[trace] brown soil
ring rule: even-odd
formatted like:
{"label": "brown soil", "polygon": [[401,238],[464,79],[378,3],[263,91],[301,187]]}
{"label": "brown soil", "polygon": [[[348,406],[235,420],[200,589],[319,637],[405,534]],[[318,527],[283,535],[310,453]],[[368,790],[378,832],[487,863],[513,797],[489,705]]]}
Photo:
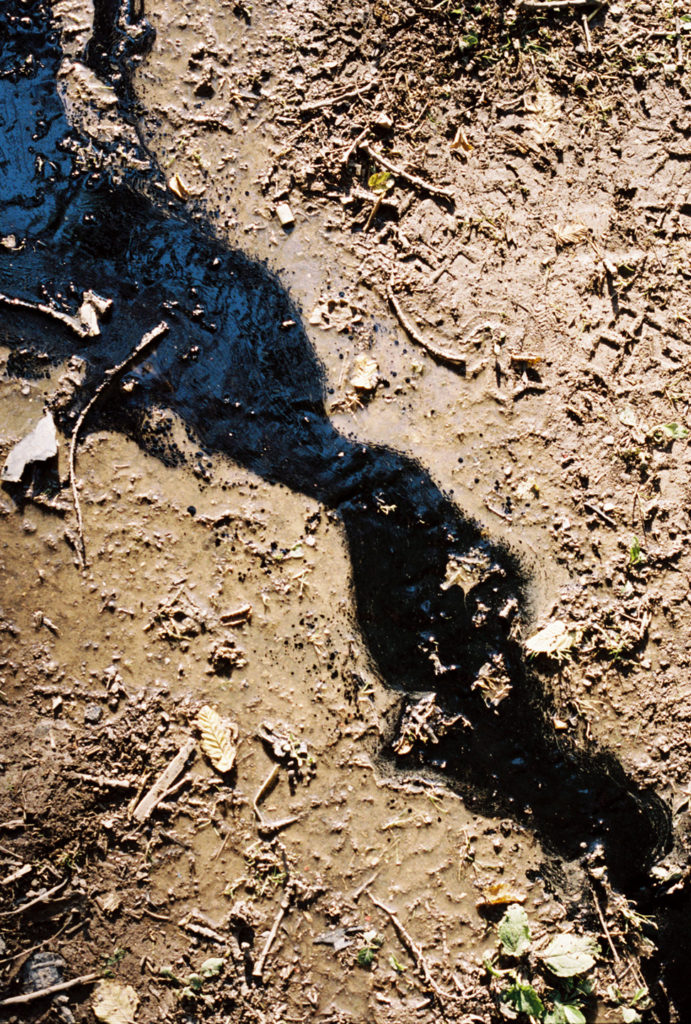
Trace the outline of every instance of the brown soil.
{"label": "brown soil", "polygon": [[[533,630],[557,618],[574,634],[568,658],[542,666],[555,691],[557,727],[613,749],[633,776],[671,801],[682,836],[691,762],[689,444],[689,240],[688,162],[691,158],[686,28],[673,3],[572,7],[553,12],[504,6],[308,0],[258,4],[182,0],[146,6],[158,38],[136,81],[146,138],[167,175],[176,174],[230,242],[269,262],[297,300],[328,375],[332,418],[343,433],[413,453],[461,507],[518,552],[533,582]],[[588,1019],[622,1020],[612,981],[628,1006],[638,986],[641,945],[627,940],[617,906],[606,907],[612,944],[632,968],[621,978],[599,921],[578,918],[578,897],[529,833],[511,821],[474,816],[439,779],[404,776],[375,755],[393,727],[400,698],[382,685],[358,634],[340,523],[310,500],[223,464],[198,474],[163,467],[120,436],[100,433],[85,441],[78,460],[89,567],[81,574],[66,538],[73,514],[4,495],[0,506],[2,605],[0,644],[2,982],[8,996],[21,992],[23,965],[36,947],[61,954],[66,978],[105,970],[139,995],[138,1021],[376,1022],[491,1021],[498,1015],[481,959],[496,944],[495,917],[477,905],[494,882],[522,896],[537,935],[572,929],[599,933],[603,952],[594,976],[599,999]],[[199,750],[154,812],[139,824],[133,808],[195,730],[194,718],[209,703],[240,728],[235,773],[222,778]],[[56,376],[37,382],[0,380],[4,454],[35,423]],[[40,1001],[9,1011],[19,1019],[93,1020],[89,989],[76,988],[51,1006]],[[276,761],[257,733],[266,721],[315,760],[296,754],[254,812],[254,800]],[[211,956],[225,958],[223,973],[187,996],[163,968],[183,981]],[[364,352],[376,362],[379,382],[372,391],[351,386],[354,360]],[[371,894],[394,910],[422,953],[416,957],[362,887],[371,878]],[[378,206],[376,151],[399,170]],[[368,970],[356,962],[370,928],[385,940]],[[278,914],[281,919],[259,984],[251,975]],[[334,929],[354,929],[342,950],[318,940]],[[285,233],[274,211],[288,201],[297,224]],[[399,322],[401,309],[420,338],[451,360],[427,352]],[[252,616],[234,625],[231,613],[248,604]],[[260,824],[290,817],[297,821],[275,829]],[[444,995],[434,994],[424,964]]]}

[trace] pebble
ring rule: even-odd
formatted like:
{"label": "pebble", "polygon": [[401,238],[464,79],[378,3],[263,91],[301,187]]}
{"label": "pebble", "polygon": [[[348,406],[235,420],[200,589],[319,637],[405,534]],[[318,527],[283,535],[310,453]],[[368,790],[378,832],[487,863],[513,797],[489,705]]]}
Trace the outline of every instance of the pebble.
{"label": "pebble", "polygon": [[89,704],[84,711],[84,720],[85,724],[95,725],[100,721],[103,715],[103,710],[99,704]]}

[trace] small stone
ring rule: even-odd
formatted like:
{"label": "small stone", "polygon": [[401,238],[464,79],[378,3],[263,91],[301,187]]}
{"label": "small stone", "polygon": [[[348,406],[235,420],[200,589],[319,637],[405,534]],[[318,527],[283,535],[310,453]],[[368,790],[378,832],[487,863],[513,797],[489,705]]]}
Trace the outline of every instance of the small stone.
{"label": "small stone", "polygon": [[101,719],[103,714],[103,710],[99,704],[89,704],[84,711],[84,720],[85,724],[96,725]]}
{"label": "small stone", "polygon": [[276,214],[280,222],[282,227],[286,228],[294,226],[295,220],[291,208],[288,203],[278,203],[276,207]]}

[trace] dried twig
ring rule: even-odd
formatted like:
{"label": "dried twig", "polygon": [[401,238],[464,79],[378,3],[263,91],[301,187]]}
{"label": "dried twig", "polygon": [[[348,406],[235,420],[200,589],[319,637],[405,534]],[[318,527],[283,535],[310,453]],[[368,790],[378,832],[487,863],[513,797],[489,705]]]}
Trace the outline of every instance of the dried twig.
{"label": "dried twig", "polygon": [[585,13],[582,16],[582,23],[583,29],[586,45],[586,49],[588,54],[592,54],[592,44],[589,26],[587,17]]}
{"label": "dried twig", "polygon": [[166,795],[171,785],[185,767],[190,755],[196,746],[195,740],[188,740],[169,764],[133,811],[132,816],[139,823],[145,821]]}
{"label": "dried twig", "polygon": [[0,293],[0,304],[8,305],[41,313],[50,317],[64,324],[72,330],[80,339],[85,339],[91,336],[88,327],[82,324],[76,317],[72,316],[45,304],[31,302],[8,296],[4,294]]}
{"label": "dried twig", "polygon": [[368,125],[361,132],[350,144],[342,157],[342,162],[344,165],[348,163],[352,155],[366,137],[370,129]]}
{"label": "dried twig", "polygon": [[399,167],[393,164],[381,154],[374,150],[367,144],[360,144],[359,148],[365,151],[370,158],[398,177],[406,181],[410,184],[418,188],[431,194],[440,196],[446,199],[454,200],[453,191],[449,188],[439,187],[415,175],[410,174]]}
{"label": "dried twig", "polygon": [[375,881],[379,874],[379,868],[373,873],[369,877],[355,889],[351,895],[351,899],[355,902],[357,902],[362,893]]}
{"label": "dried twig", "polygon": [[16,907],[8,911],[1,912],[0,917],[16,916],[41,903],[48,901],[65,887],[68,883],[70,879],[64,879],[53,888],[40,894],[35,898]]}
{"label": "dried twig", "polygon": [[421,949],[412,938],[396,914],[389,908],[374,897],[369,890],[365,890],[371,902],[389,917],[401,939],[412,956],[423,976],[426,983],[440,1001],[454,1000],[458,998],[455,994],[445,992],[434,980]]}
{"label": "dried twig", "polygon": [[297,822],[300,819],[296,816],[290,816],[273,821],[265,818],[258,806],[260,802],[267,794],[277,780],[280,769],[280,765],[274,765],[271,771],[255,796],[253,802],[253,808],[258,824],[258,832],[263,838],[272,835],[286,827]]}
{"label": "dried twig", "polygon": [[86,566],[86,558],[82,516],[78,493],[76,484],[75,463],[76,452],[80,431],[88,415],[103,393],[136,362],[151,345],[158,341],[161,336],[167,332],[169,328],[167,322],[163,321],[144,336],[134,350],[121,363],[105,372],[104,378],[87,404],[81,412],[76,422],[71,438],[69,452],[69,476],[78,529],[79,543],[77,547],[77,554],[82,569]]}
{"label": "dried twig", "polygon": [[390,285],[388,285],[386,291],[387,297],[402,327],[412,340],[435,358],[452,366],[459,366],[465,364],[465,359],[459,356],[455,356],[438,348],[426,339],[416,328],[403,310]]}
{"label": "dried twig", "polygon": [[0,1001],[0,1008],[23,1005],[62,992],[74,987],[92,984],[102,976],[96,973],[91,973],[41,989]]}
{"label": "dried twig", "polygon": [[277,933],[290,904],[291,896],[287,892],[282,901],[272,926],[261,953],[254,965],[252,973],[254,979],[260,982],[263,980],[263,974],[265,961],[275,940]]}
{"label": "dried twig", "polygon": [[575,8],[603,6],[602,0],[523,0],[520,4],[521,9],[528,11],[549,11],[553,10],[557,11],[569,8]]}
{"label": "dried twig", "polygon": [[335,105],[346,100],[358,98],[364,95],[377,85],[376,79],[367,84],[349,91],[343,92],[336,95],[305,103],[300,108],[300,113],[308,113],[326,107]]}

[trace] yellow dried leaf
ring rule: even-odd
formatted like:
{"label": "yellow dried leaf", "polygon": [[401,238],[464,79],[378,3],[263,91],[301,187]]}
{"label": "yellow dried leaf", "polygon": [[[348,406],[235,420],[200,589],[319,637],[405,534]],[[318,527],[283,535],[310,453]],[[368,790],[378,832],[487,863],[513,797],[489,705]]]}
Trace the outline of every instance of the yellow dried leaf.
{"label": "yellow dried leaf", "polygon": [[482,898],[481,905],[490,906],[495,906],[516,903],[523,903],[526,899],[525,895],[513,889],[505,881],[498,881],[490,885],[482,890]]}
{"label": "yellow dried leaf", "polygon": [[235,762],[237,750],[236,742],[238,733],[237,726],[233,723],[226,723],[219,715],[217,711],[206,704],[199,712],[196,719],[196,723],[201,735],[201,748],[217,770],[222,773],[230,772]]}

